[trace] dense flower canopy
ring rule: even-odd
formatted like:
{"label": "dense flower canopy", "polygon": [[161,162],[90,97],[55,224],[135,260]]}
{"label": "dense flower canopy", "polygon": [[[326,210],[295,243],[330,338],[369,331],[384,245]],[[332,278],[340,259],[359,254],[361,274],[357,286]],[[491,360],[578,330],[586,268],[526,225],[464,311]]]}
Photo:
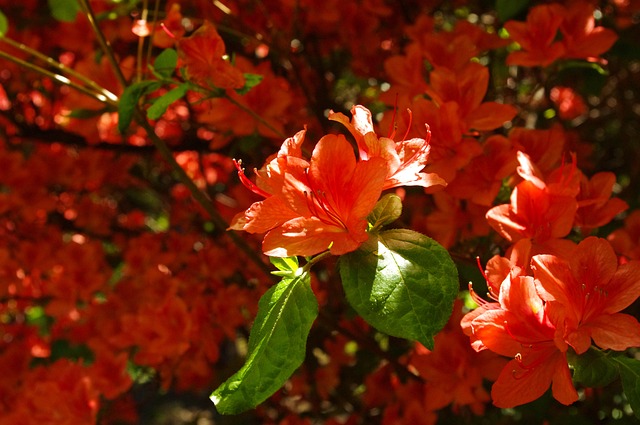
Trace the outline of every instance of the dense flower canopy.
{"label": "dense flower canopy", "polygon": [[[286,0],[144,1],[90,0],[41,2],[0,0],[0,287],[0,424],[92,425],[218,423],[366,425],[569,423],[627,423],[639,418],[640,361],[640,215],[638,151],[640,4],[639,0],[497,1]],[[247,401],[245,415],[235,418],[208,394],[221,387]]]}

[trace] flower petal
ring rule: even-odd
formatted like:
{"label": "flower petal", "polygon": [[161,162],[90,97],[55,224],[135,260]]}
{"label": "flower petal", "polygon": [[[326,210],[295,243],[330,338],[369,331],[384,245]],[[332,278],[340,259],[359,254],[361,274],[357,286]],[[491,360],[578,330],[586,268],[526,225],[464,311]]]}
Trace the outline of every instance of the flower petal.
{"label": "flower petal", "polygon": [[609,315],[602,315],[595,319],[589,322],[588,327],[590,329],[593,340],[600,348],[618,351],[623,351],[630,347],[640,347],[640,324],[636,318],[631,315],[620,313]]}
{"label": "flower petal", "polygon": [[592,288],[601,287],[608,284],[616,272],[617,268],[617,257],[608,241],[604,239],[593,237],[588,237],[580,243],[570,262],[571,269],[576,280],[579,284],[584,285],[591,290]]}
{"label": "flower petal", "polygon": [[315,217],[309,218],[299,217],[289,221],[267,233],[263,241],[263,251],[266,255],[279,257],[296,256],[311,256],[327,250],[331,245],[331,254],[340,255],[356,250],[368,237],[364,227],[358,233],[350,233],[339,227],[328,225]]}
{"label": "flower petal", "polygon": [[618,269],[610,282],[606,285],[607,299],[604,310],[605,313],[615,313],[624,309],[633,303],[640,295],[640,262],[636,261],[631,262],[621,265]]}

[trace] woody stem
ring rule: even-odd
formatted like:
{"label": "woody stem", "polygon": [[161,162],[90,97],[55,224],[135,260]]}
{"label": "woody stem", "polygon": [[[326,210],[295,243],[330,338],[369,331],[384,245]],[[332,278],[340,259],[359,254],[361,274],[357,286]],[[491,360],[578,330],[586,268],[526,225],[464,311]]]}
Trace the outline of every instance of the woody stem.
{"label": "woody stem", "polygon": [[95,16],[87,0],[79,0],[79,3],[89,22],[94,31],[102,50],[111,64],[117,79],[123,88],[127,86],[127,82],[111,47],[109,42],[105,38],[104,34],[97,24]]}
{"label": "woody stem", "polygon": [[[165,142],[156,134],[154,129],[148,122],[141,111],[139,109],[135,115],[135,120],[146,132],[163,159],[169,164],[180,182],[186,186],[197,203],[201,205],[213,222],[215,227],[222,229],[228,229],[228,224],[223,217],[219,213],[210,197],[203,191],[197,187],[195,183],[178,163],[174,157],[172,152]],[[234,232],[224,232],[242,252],[243,251],[266,275],[272,277],[270,268],[265,263],[260,255],[245,241]]]}

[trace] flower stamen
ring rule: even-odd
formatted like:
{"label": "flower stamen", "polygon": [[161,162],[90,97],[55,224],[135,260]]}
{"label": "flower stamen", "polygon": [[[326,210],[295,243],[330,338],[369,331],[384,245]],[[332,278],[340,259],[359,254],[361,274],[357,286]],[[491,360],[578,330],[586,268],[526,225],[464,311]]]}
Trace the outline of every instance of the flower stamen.
{"label": "flower stamen", "polygon": [[239,178],[243,185],[256,194],[267,198],[272,195],[265,191],[260,188],[247,177],[242,166],[242,160],[233,159],[233,162],[237,170]]}

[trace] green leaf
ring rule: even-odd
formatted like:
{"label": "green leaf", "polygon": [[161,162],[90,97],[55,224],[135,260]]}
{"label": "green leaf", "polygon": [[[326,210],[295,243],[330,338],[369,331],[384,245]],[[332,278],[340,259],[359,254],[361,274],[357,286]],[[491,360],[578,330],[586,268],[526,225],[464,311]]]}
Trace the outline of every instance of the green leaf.
{"label": "green leaf", "polygon": [[618,375],[618,370],[616,364],[611,357],[602,351],[593,348],[579,356],[574,354],[570,356],[568,351],[569,361],[574,370],[573,379],[587,387],[602,387],[614,381]]}
{"label": "green leaf", "polygon": [[272,271],[271,273],[278,276],[290,277],[294,277],[296,273],[299,268],[298,258],[294,256],[290,257],[269,257],[270,261],[279,271]]}
{"label": "green leaf", "polygon": [[4,35],[8,32],[9,27],[7,18],[6,17],[2,11],[0,11],[0,38],[5,36]]}
{"label": "green leaf", "polygon": [[188,86],[185,84],[181,84],[171,90],[163,95],[154,100],[153,104],[148,108],[147,113],[147,118],[154,120],[159,119],[166,111],[168,107],[186,94]]}
{"label": "green leaf", "polygon": [[74,22],[80,9],[79,4],[77,0],[48,0],[48,5],[52,15],[55,19],[64,22]]}
{"label": "green leaf", "polygon": [[243,95],[249,92],[252,88],[256,86],[262,81],[263,77],[262,75],[256,74],[245,73],[243,74],[245,81],[245,83],[243,87],[235,90],[238,94]]}
{"label": "green leaf", "polygon": [[154,91],[161,86],[161,82],[145,80],[132,84],[125,89],[120,97],[118,107],[118,129],[121,134],[124,134],[128,128],[132,120],[137,105],[141,97],[147,93]]}
{"label": "green leaf", "polygon": [[371,232],[374,232],[382,227],[395,221],[402,213],[402,201],[396,194],[386,194],[379,200],[374,208],[367,218],[372,227]]}
{"label": "green leaf", "polygon": [[343,285],[347,299],[354,309],[369,323],[379,330],[390,335],[419,341],[428,348],[433,348],[433,336],[444,327],[452,311],[452,306],[459,288],[456,268],[447,251],[435,241],[417,232],[402,229],[385,231],[377,235],[371,235],[369,240],[356,251],[340,257],[339,266]]}
{"label": "green leaf", "polygon": [[305,272],[294,278],[286,278],[266,292],[259,301],[258,313],[250,333],[248,345],[248,355],[242,368],[213,392],[211,398],[220,414],[237,414],[255,407],[279,389],[304,360],[306,348],[306,341],[312,324],[318,313],[318,304],[310,285],[310,274]]}
{"label": "green leaf", "polygon": [[522,12],[527,8],[529,4],[529,0],[496,0],[495,6],[498,17],[501,22],[504,22],[515,17]]}
{"label": "green leaf", "polygon": [[621,379],[624,392],[630,405],[633,410],[636,417],[640,420],[640,361],[627,357],[621,356],[611,357],[618,365],[619,372]]}
{"label": "green leaf", "polygon": [[169,48],[162,51],[156,58],[154,62],[153,69],[158,75],[161,78],[170,78],[172,75],[177,65],[178,57],[176,50]]}

